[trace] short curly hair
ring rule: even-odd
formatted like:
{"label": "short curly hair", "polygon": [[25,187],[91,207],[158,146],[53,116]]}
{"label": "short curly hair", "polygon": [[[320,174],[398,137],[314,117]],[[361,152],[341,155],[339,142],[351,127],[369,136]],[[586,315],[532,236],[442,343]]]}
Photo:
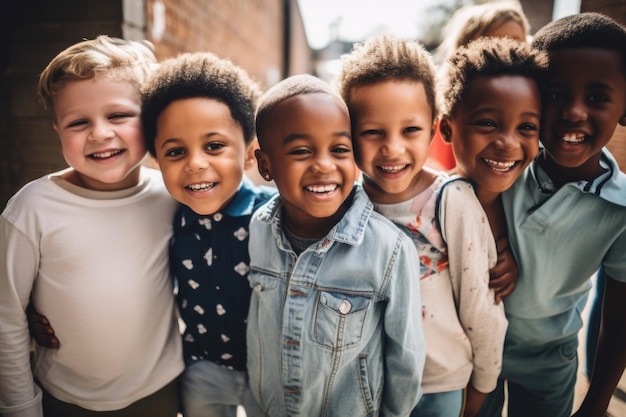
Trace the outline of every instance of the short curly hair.
{"label": "short curly hair", "polygon": [[316,93],[327,94],[337,99],[338,104],[345,109],[346,114],[348,110],[343,100],[326,81],[309,74],[298,74],[289,77],[276,84],[264,93],[260,100],[256,117],[256,129],[258,133],[259,144],[262,150],[265,142],[265,133],[270,126],[274,111],[277,106],[283,102],[295,96]]}
{"label": "short curly hair", "polygon": [[541,91],[548,65],[548,57],[546,53],[539,50],[526,43],[506,38],[480,38],[460,48],[449,58],[447,69],[441,80],[440,107],[443,115],[453,116],[456,109],[461,102],[475,79],[479,77],[494,77],[506,75],[518,75],[535,80]]}
{"label": "short curly hair", "polygon": [[335,81],[340,94],[350,108],[352,90],[360,86],[376,84],[380,82],[396,80],[407,80],[421,82],[424,87],[428,103],[432,110],[433,119],[437,116],[436,82],[435,68],[430,54],[420,42],[412,40],[407,40],[383,33],[367,39],[364,43],[355,45],[351,52],[341,57],[341,69]]}
{"label": "short curly hair", "polygon": [[207,98],[214,99],[225,104],[230,110],[232,118],[242,127],[245,144],[252,142],[255,137],[254,118],[255,109],[260,92],[258,84],[241,68],[237,66],[227,59],[222,59],[209,52],[197,52],[193,53],[182,53],[175,57],[163,61],[147,80],[142,89],[142,108],[141,117],[145,144],[151,155],[155,156],[155,141],[157,133],[157,120],[162,111],[171,103],[178,100],[190,98]]}
{"label": "short curly hair", "polygon": [[568,48],[591,48],[616,51],[622,56],[622,70],[626,78],[626,27],[620,24],[611,18],[602,14],[594,12],[586,12],[564,17],[549,23],[543,27],[535,34],[532,44],[537,48],[548,52]]}
{"label": "short curly hair", "polygon": [[153,45],[146,41],[135,41],[100,35],[94,39],[84,40],[68,47],[55,56],[48,64],[40,75],[37,88],[37,95],[44,106],[53,116],[56,97],[69,81],[86,80],[99,76],[118,81],[130,82],[139,92],[142,83],[157,64]]}

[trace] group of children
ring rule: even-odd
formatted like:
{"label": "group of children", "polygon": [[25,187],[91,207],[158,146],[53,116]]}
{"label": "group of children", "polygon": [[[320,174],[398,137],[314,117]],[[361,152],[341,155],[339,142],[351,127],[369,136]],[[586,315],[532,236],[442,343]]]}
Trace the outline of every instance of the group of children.
{"label": "group of children", "polygon": [[[602,416],[626,364],[626,179],[605,147],[618,123],[626,125],[626,29],[601,14],[583,13],[553,21],[536,34],[532,45],[508,39],[480,39],[455,51],[439,88],[431,55],[418,43],[381,34],[356,47],[344,57],[336,89],[312,75],[290,76],[259,96],[258,86],[240,68],[209,53],[189,53],[164,61],[153,71],[154,57],[144,44],[101,37],[68,48],[42,74],[39,91],[51,111],[69,169],[30,183],[11,199],[0,218],[0,356],[0,414],[4,416],[176,416],[180,399],[184,416],[234,416],[240,404],[249,416],[500,416],[507,387],[509,416],[571,416],[576,369],[577,335],[591,275],[602,265],[607,276],[601,329],[590,389],[576,416]],[[436,127],[454,150],[458,170],[452,177],[424,166]],[[34,335],[55,342],[53,348],[36,347],[31,373],[26,309],[30,303],[44,318],[30,317]],[[276,188],[253,185],[243,174],[256,161],[261,176]],[[147,151],[156,159],[161,173],[140,166]],[[176,326],[175,301],[185,328],[182,339]]]}

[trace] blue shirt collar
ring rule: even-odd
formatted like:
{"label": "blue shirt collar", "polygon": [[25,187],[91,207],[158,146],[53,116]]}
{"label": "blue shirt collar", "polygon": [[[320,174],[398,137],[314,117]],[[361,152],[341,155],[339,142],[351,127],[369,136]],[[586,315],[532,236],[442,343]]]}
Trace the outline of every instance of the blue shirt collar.
{"label": "blue shirt collar", "polygon": [[244,176],[241,183],[232,199],[225,208],[218,212],[211,215],[199,215],[185,205],[181,210],[182,222],[182,227],[194,223],[194,220],[200,218],[210,218],[219,217],[225,215],[232,217],[250,216],[262,200],[258,197],[263,194],[267,196],[272,195],[276,193],[275,189],[265,186],[256,186],[251,180]]}
{"label": "blue shirt collar", "polygon": [[[609,202],[626,207],[626,174],[621,172],[615,159],[606,148],[603,148],[600,160],[601,166],[606,170],[591,181],[581,180],[576,182],[572,182],[566,185],[575,187],[586,193],[592,193]],[[538,160],[541,156],[541,152],[532,163],[531,174],[543,192],[551,193],[555,193],[555,187],[552,180],[538,162]]]}

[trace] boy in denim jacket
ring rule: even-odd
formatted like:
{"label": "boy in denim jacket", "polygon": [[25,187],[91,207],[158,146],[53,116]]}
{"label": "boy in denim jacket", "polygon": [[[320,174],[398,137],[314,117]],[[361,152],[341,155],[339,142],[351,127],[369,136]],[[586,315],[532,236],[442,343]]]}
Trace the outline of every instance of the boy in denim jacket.
{"label": "boy in denim jacket", "polygon": [[355,184],[357,173],[352,150],[349,115],[345,104],[325,82],[307,74],[288,78],[271,88],[261,99],[256,121],[260,147],[256,152],[260,176],[276,183],[279,193],[253,215],[250,228],[250,284],[253,289],[248,326],[248,365],[251,389],[267,416],[408,416],[419,399],[425,348],[420,317],[419,263],[415,249],[409,238],[389,221],[377,213],[361,187]]}

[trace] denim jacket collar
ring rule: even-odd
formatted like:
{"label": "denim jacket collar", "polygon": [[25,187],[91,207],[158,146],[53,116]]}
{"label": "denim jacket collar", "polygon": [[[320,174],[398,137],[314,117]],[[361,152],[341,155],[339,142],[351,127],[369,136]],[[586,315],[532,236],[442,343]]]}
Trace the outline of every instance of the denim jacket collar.
{"label": "denim jacket collar", "polygon": [[[328,247],[330,242],[335,241],[355,246],[361,245],[364,237],[367,222],[373,210],[373,206],[363,188],[356,183],[349,198],[352,198],[352,204],[340,221],[332,228],[326,236],[317,243],[315,250],[324,250]],[[258,220],[263,223],[267,224],[271,224],[274,237],[276,238],[281,249],[286,250],[290,247],[282,231],[282,200],[278,194],[258,213]]]}

